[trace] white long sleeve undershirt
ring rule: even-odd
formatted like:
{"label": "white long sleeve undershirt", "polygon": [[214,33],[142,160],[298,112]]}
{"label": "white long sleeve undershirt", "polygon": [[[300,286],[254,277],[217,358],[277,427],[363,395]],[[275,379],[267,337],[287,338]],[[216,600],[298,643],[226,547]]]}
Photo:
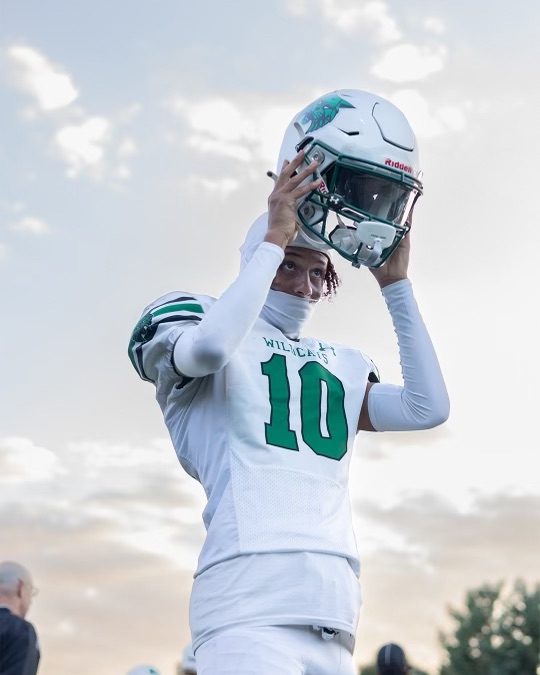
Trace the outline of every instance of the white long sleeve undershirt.
{"label": "white long sleeve undershirt", "polygon": [[450,404],[446,388],[435,351],[413,295],[412,287],[408,279],[393,283],[382,289],[392,319],[398,342],[404,386],[382,383],[373,384],[368,395],[368,412],[371,423],[377,431],[397,431],[427,429],[443,423],[448,417]]}
{"label": "white long sleeve undershirt", "polygon": [[[410,281],[404,280],[385,287],[382,291],[388,306],[398,339],[404,386],[382,383],[372,385],[368,398],[368,410],[371,423],[377,431],[425,429],[441,424],[448,418],[449,404],[447,392],[434,349],[413,295]],[[262,242],[237,278],[212,306],[198,325],[187,328],[177,340],[173,353],[174,367],[186,377],[201,377],[217,371],[224,367],[251,329],[261,312],[277,270],[284,257],[284,251],[274,244]]]}
{"label": "white long sleeve undershirt", "polygon": [[284,257],[284,251],[278,246],[268,242],[262,242],[236,279],[210,308],[200,323],[185,330],[176,342],[173,353],[174,365],[177,371],[188,377],[201,377],[220,370],[225,365],[248,334],[259,316],[278,268]]}

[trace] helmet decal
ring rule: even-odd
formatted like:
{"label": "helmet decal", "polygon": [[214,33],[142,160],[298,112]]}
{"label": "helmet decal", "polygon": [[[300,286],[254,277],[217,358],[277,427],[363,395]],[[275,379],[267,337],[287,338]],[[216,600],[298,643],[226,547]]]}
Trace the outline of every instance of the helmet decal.
{"label": "helmet decal", "polygon": [[154,336],[157,330],[158,325],[152,325],[153,315],[149,312],[142,317],[137,324],[132,334],[132,338],[134,342],[143,343],[143,344],[149,342]]}
{"label": "helmet decal", "polygon": [[341,108],[355,108],[353,105],[336,94],[333,94],[322,97],[311,104],[299,114],[302,115],[301,124],[311,123],[305,133],[308,134],[321,128],[332,122]]}
{"label": "helmet decal", "polygon": [[412,166],[403,163],[398,160],[394,160],[390,158],[386,158],[384,162],[385,165],[413,174],[414,170]]}

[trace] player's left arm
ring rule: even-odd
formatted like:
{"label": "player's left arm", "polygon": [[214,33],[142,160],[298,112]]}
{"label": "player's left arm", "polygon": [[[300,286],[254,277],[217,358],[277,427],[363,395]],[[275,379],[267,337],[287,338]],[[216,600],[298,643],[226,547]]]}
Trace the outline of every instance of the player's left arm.
{"label": "player's left arm", "polygon": [[371,272],[378,282],[389,309],[398,341],[403,380],[403,386],[384,383],[368,383],[358,422],[358,430],[377,431],[396,431],[428,429],[444,423],[449,415],[449,398],[444,380],[433,345],[414,298],[412,287],[407,275],[410,249],[410,239],[408,233],[384,266],[380,268],[370,268]]}

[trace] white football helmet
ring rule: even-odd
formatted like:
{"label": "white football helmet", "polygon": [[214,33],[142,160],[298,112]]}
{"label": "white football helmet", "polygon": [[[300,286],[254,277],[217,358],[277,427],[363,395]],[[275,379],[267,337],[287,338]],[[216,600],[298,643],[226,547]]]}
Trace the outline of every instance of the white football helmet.
{"label": "white football helmet", "polygon": [[360,90],[342,89],[325,94],[298,113],[290,123],[285,133],[278,162],[278,174],[285,159],[291,161],[300,149],[304,149],[306,165],[314,159],[319,162],[315,176],[321,176],[320,186],[297,202],[297,217],[305,237],[322,248],[330,246],[355,266],[380,267],[390,255],[410,228],[408,220],[415,202],[423,190],[415,135],[404,114],[390,102],[376,95]]}

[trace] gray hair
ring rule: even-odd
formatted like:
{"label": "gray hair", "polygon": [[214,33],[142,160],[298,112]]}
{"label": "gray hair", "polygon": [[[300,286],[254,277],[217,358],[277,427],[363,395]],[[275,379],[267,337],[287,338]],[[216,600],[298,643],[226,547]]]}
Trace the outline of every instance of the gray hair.
{"label": "gray hair", "polygon": [[29,571],[22,565],[13,561],[2,561],[0,564],[0,593],[7,595],[11,595],[16,592],[18,582],[21,581],[27,586],[32,587],[32,580]]}

